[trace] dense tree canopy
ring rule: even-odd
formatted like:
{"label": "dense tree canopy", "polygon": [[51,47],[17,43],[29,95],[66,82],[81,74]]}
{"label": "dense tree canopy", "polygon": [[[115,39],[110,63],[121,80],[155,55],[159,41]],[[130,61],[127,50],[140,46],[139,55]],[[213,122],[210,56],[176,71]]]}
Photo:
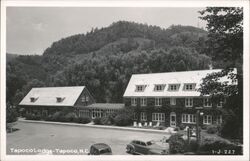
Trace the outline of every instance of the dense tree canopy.
{"label": "dense tree canopy", "polygon": [[[204,79],[200,90],[204,95],[209,94],[215,100],[221,99],[221,97],[227,97],[227,102],[225,107],[233,112],[234,117],[230,118],[231,122],[233,120],[235,126],[226,125],[227,127],[231,127],[230,132],[233,136],[236,132],[238,137],[242,137],[243,113],[243,74],[242,70],[243,60],[243,8],[231,7],[209,7],[204,10],[200,12],[202,16],[200,18],[207,21],[208,37],[206,41],[207,46],[204,50],[212,59],[213,65],[224,70],[221,72],[211,74]],[[232,82],[236,82],[235,84],[227,83],[222,83],[218,81],[221,78],[227,76]],[[231,71],[236,71],[236,73]]]}
{"label": "dense tree canopy", "polygon": [[225,68],[226,67],[236,67],[241,70],[242,65],[243,53],[243,8],[231,7],[209,7],[204,10],[199,12],[202,14],[201,19],[207,21],[208,38],[207,43],[206,53],[210,55],[214,62],[215,67]]}
{"label": "dense tree canopy", "polygon": [[89,33],[75,35],[65,38],[53,43],[51,47],[47,48],[42,56],[8,56],[9,60],[7,66],[7,102],[17,105],[20,100],[32,87],[39,86],[61,86],[86,85],[93,94],[95,98],[98,102],[122,102],[122,97],[128,82],[132,74],[138,73],[165,72],[202,69],[207,69],[211,59],[202,52],[204,43],[206,39],[206,31],[190,26],[172,26],[166,29],[149,25],[123,21],[119,21],[110,25],[109,27],[98,29],[92,29]]}

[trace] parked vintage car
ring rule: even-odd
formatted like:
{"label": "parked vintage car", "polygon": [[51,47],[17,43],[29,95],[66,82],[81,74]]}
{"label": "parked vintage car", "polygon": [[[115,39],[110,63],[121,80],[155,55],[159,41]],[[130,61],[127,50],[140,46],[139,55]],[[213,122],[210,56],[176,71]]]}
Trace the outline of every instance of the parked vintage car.
{"label": "parked vintage car", "polygon": [[127,144],[126,148],[127,152],[133,154],[150,155],[164,155],[168,154],[166,147],[160,145],[153,141],[144,141],[138,140],[134,140]]}
{"label": "parked vintage car", "polygon": [[112,155],[112,151],[110,146],[104,143],[98,143],[91,145],[90,150],[91,151],[87,154],[90,155]]}

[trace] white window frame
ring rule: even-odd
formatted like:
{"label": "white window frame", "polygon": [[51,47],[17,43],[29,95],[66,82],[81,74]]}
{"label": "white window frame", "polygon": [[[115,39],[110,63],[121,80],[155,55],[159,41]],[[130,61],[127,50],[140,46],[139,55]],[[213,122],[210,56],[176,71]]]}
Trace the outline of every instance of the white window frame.
{"label": "white window frame", "polygon": [[79,110],[79,117],[89,117],[89,110],[87,109],[81,109],[83,110]]}
{"label": "white window frame", "polygon": [[137,99],[132,97],[131,100],[131,106],[137,106]]}
{"label": "white window frame", "polygon": [[165,113],[152,113],[152,121],[163,122],[165,122]]}
{"label": "white window frame", "polygon": [[145,85],[136,85],[136,90],[134,91],[139,92],[144,92],[144,91],[146,87]]}
{"label": "white window frame", "polygon": [[185,98],[185,107],[193,107],[193,98]]}
{"label": "white window frame", "polygon": [[224,104],[224,99],[220,99],[218,103],[217,102],[217,107],[222,108]]}
{"label": "white window frame", "polygon": [[162,106],[162,98],[158,97],[159,98],[155,98],[155,106]]}
{"label": "white window frame", "polygon": [[194,114],[182,114],[182,123],[184,123],[195,124],[196,122],[196,115]]}
{"label": "white window frame", "polygon": [[178,91],[179,89],[179,84],[169,84],[169,91]]}
{"label": "white window frame", "polygon": [[85,95],[81,98],[81,102],[89,102],[89,96]]}
{"label": "white window frame", "polygon": [[216,124],[220,125],[221,123],[222,125],[223,118],[222,120],[222,115],[217,115],[216,118]]}
{"label": "white window frame", "polygon": [[116,110],[114,109],[108,109],[104,112],[104,116],[108,116],[114,113],[116,113]]}
{"label": "white window frame", "polygon": [[170,99],[170,105],[176,105],[176,98],[172,97]]}
{"label": "white window frame", "polygon": [[87,103],[88,101],[89,103],[89,96],[88,95],[84,96],[87,98],[85,98]]}
{"label": "white window frame", "polygon": [[133,116],[133,120],[137,120],[137,115],[134,111]]}
{"label": "white window frame", "polygon": [[147,98],[143,97],[144,98],[140,98],[140,105],[143,106],[147,106]]}
{"label": "white window frame", "polygon": [[187,83],[184,85],[184,89],[187,91],[191,91],[195,90],[195,85],[197,84],[191,83]]}
{"label": "white window frame", "polygon": [[92,119],[94,119],[98,117],[101,118],[103,115],[103,111],[100,109],[92,109],[91,115],[92,117]]}
{"label": "white window frame", "polygon": [[[212,105],[211,98],[203,98],[203,103],[204,107],[212,107]],[[209,105],[209,103],[210,103],[210,104]]]}
{"label": "white window frame", "polygon": [[[159,92],[164,91],[166,85],[164,84],[155,84],[154,91]],[[157,88],[160,87],[160,89]]]}
{"label": "white window frame", "polygon": [[203,124],[207,125],[211,125],[212,123],[212,115],[204,115],[203,118]]}
{"label": "white window frame", "polygon": [[147,116],[146,112],[141,112],[140,115],[140,120],[143,121],[147,121]]}

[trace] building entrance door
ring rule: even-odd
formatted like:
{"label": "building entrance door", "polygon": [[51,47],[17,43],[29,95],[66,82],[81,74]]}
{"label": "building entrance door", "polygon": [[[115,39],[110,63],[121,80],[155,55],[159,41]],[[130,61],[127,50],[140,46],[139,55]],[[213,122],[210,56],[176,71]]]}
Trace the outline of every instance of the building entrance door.
{"label": "building entrance door", "polygon": [[170,115],[170,126],[172,127],[176,127],[176,113],[175,112],[171,112]]}

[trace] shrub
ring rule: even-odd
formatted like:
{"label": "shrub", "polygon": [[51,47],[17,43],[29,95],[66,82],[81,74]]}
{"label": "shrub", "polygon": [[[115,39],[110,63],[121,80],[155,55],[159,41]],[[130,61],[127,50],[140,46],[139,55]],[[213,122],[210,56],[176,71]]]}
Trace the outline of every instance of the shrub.
{"label": "shrub", "polygon": [[196,152],[197,151],[199,146],[196,140],[190,140],[189,144],[187,144],[186,149],[186,151],[192,152]]}
{"label": "shrub", "polygon": [[212,154],[212,151],[217,151],[227,147],[229,144],[230,146],[230,142],[224,139],[222,139],[217,137],[213,137],[211,138],[206,138],[203,140],[202,141],[202,142],[199,149],[200,152],[204,152],[201,154]]}
{"label": "shrub", "polygon": [[33,116],[33,114],[26,114],[25,117],[26,120],[32,120]]}
{"label": "shrub", "polygon": [[41,116],[40,115],[30,114],[26,114],[25,116],[26,120],[41,120]]}
{"label": "shrub", "polygon": [[49,115],[43,118],[45,121],[53,121],[52,115]]}
{"label": "shrub", "polygon": [[61,116],[62,115],[61,112],[55,112],[52,116],[52,120],[50,121],[59,121],[59,119]]}
{"label": "shrub", "polygon": [[178,134],[175,134],[171,136],[170,135],[169,142],[169,148],[170,154],[184,153],[185,149],[185,142],[183,138],[182,139],[182,135],[177,133]]}
{"label": "shrub", "polygon": [[101,120],[101,124],[106,125],[112,125],[113,123],[113,122],[112,118],[108,116],[109,117],[102,117]]}
{"label": "shrub", "polygon": [[9,104],[7,102],[6,116],[6,121],[7,123],[16,122],[18,118],[17,119],[18,114],[16,110],[16,109],[11,108]]}
{"label": "shrub", "polygon": [[65,116],[61,115],[59,116],[57,121],[62,122],[68,122],[67,118]]}
{"label": "shrub", "polygon": [[180,124],[179,128],[181,129],[179,130],[184,130],[186,126],[184,124]]}
{"label": "shrub", "polygon": [[114,118],[114,124],[118,126],[127,126],[132,125],[133,121],[133,112],[135,112],[131,109],[125,108],[126,109],[119,110],[119,111]]}
{"label": "shrub", "polygon": [[71,112],[72,113],[68,113],[65,117],[65,121],[68,122],[73,122],[76,117],[75,113]]}
{"label": "shrub", "polygon": [[78,119],[78,123],[86,124],[87,123],[91,122],[91,119],[88,117],[79,117]]}
{"label": "shrub", "polygon": [[219,132],[220,135],[225,138],[241,138],[242,136],[240,132],[241,130],[241,125],[240,125],[237,117],[236,116],[233,116],[226,118],[223,123],[222,122],[221,128]]}
{"label": "shrub", "polygon": [[218,132],[218,126],[214,125],[209,125],[211,126],[208,126],[206,131],[207,131],[208,134],[214,134]]}
{"label": "shrub", "polygon": [[93,121],[95,125],[102,125],[101,118],[100,117],[96,117]]}
{"label": "shrub", "polygon": [[120,126],[127,126],[132,124],[133,120],[125,114],[118,114],[114,119],[115,125]]}

